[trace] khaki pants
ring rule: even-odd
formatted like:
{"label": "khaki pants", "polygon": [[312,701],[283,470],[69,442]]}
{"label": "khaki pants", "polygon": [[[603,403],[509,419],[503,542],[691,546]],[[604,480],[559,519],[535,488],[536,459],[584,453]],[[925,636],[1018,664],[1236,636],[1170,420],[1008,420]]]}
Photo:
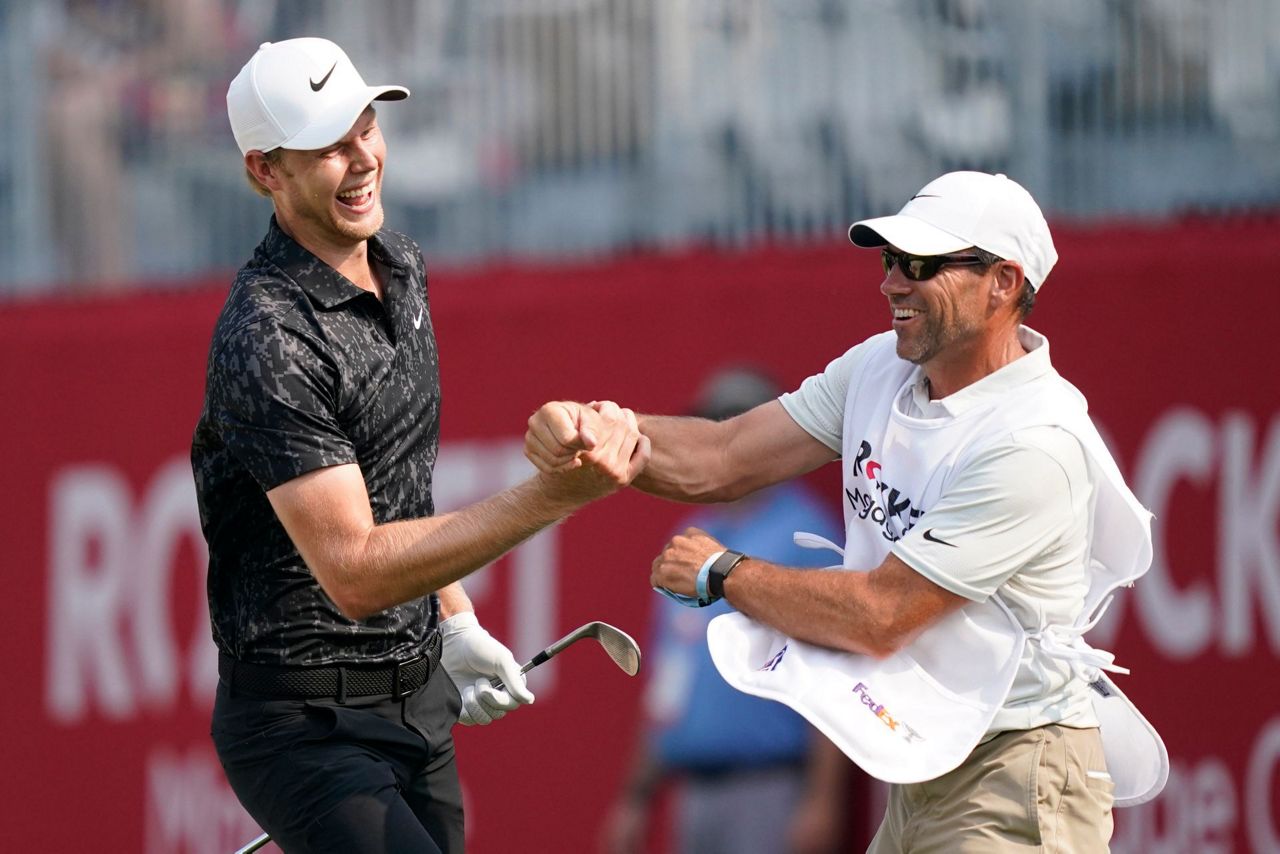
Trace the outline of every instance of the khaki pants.
{"label": "khaki pants", "polygon": [[984,854],[988,852],[1044,852],[1048,854],[1090,854],[1108,851],[1112,828],[1113,784],[1106,770],[1099,730],[1049,725],[1030,730],[1005,732],[978,746],[958,769],[925,783],[891,786],[886,814],[867,854],[922,854],[941,851],[950,854]]}

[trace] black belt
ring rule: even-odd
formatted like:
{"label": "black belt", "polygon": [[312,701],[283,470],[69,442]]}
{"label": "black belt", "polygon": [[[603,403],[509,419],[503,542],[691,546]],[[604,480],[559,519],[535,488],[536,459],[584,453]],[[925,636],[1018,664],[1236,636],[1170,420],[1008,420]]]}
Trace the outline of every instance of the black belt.
{"label": "black belt", "polygon": [[438,667],[442,648],[441,632],[433,631],[423,652],[406,660],[373,665],[303,666],[296,667],[263,665],[240,661],[221,653],[219,659],[219,676],[232,690],[273,699],[301,699],[332,698],[341,704],[351,697],[386,695],[398,699],[411,694],[427,682]]}

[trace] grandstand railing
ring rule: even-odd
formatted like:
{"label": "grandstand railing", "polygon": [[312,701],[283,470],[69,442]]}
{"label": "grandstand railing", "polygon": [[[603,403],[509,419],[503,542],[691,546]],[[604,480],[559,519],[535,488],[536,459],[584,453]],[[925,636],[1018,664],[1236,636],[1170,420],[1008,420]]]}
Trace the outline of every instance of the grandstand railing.
{"label": "grandstand railing", "polygon": [[[404,82],[414,98],[381,110],[390,146],[386,194],[389,224],[416,237],[432,257],[456,263],[495,256],[568,257],[647,247],[834,239],[852,218],[894,211],[916,188],[942,171],[964,167],[1007,172],[1029,186],[1053,219],[1139,218],[1274,207],[1280,202],[1280,7],[1274,0],[832,0],[385,0],[381,2],[184,0],[132,18],[138,32],[104,31],[74,17],[86,4],[14,3],[1,6],[0,94],[6,115],[0,158],[0,294],[94,282],[94,270],[69,269],[67,240],[40,178],[67,167],[47,139],[46,106],[59,92],[45,60],[51,45],[109,46],[103,54],[136,76],[118,89],[120,122],[101,134],[123,175],[119,215],[126,224],[130,280],[172,279],[237,265],[252,250],[270,209],[244,185],[221,101],[226,84],[259,41],[324,34],[343,44],[370,81]],[[129,63],[132,51],[145,51],[199,19],[210,50]]]}

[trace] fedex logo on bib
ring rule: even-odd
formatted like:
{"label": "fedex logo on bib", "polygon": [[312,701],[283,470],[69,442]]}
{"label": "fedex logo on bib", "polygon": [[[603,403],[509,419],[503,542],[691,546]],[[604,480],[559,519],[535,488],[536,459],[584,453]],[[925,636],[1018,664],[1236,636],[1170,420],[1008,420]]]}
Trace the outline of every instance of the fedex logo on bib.
{"label": "fedex logo on bib", "polygon": [[901,539],[915,524],[925,511],[912,506],[912,501],[881,479],[882,465],[872,458],[873,449],[869,442],[863,440],[852,464],[852,471],[855,476],[865,476],[872,484],[865,492],[860,488],[845,488],[846,497],[850,504],[854,515],[863,520],[868,520],[880,527],[882,536],[891,542]]}
{"label": "fedex logo on bib", "polygon": [[870,711],[883,723],[892,730],[902,736],[908,743],[925,740],[921,735],[904,722],[891,716],[882,704],[877,703],[868,692],[868,688],[863,682],[859,681],[852,690],[854,694],[858,695],[862,703]]}

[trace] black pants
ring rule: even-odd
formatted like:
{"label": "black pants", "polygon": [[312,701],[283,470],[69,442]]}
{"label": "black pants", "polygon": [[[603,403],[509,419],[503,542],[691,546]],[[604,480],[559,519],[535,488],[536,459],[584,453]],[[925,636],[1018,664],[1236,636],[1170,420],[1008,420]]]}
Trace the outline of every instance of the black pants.
{"label": "black pants", "polygon": [[464,850],[462,799],[451,732],[461,708],[458,692],[443,669],[438,669],[424,686],[405,698],[350,698],[344,705],[332,700],[275,700],[246,696],[219,683],[210,733],[231,788],[247,811],[287,854],[310,852],[416,852],[459,854]]}

